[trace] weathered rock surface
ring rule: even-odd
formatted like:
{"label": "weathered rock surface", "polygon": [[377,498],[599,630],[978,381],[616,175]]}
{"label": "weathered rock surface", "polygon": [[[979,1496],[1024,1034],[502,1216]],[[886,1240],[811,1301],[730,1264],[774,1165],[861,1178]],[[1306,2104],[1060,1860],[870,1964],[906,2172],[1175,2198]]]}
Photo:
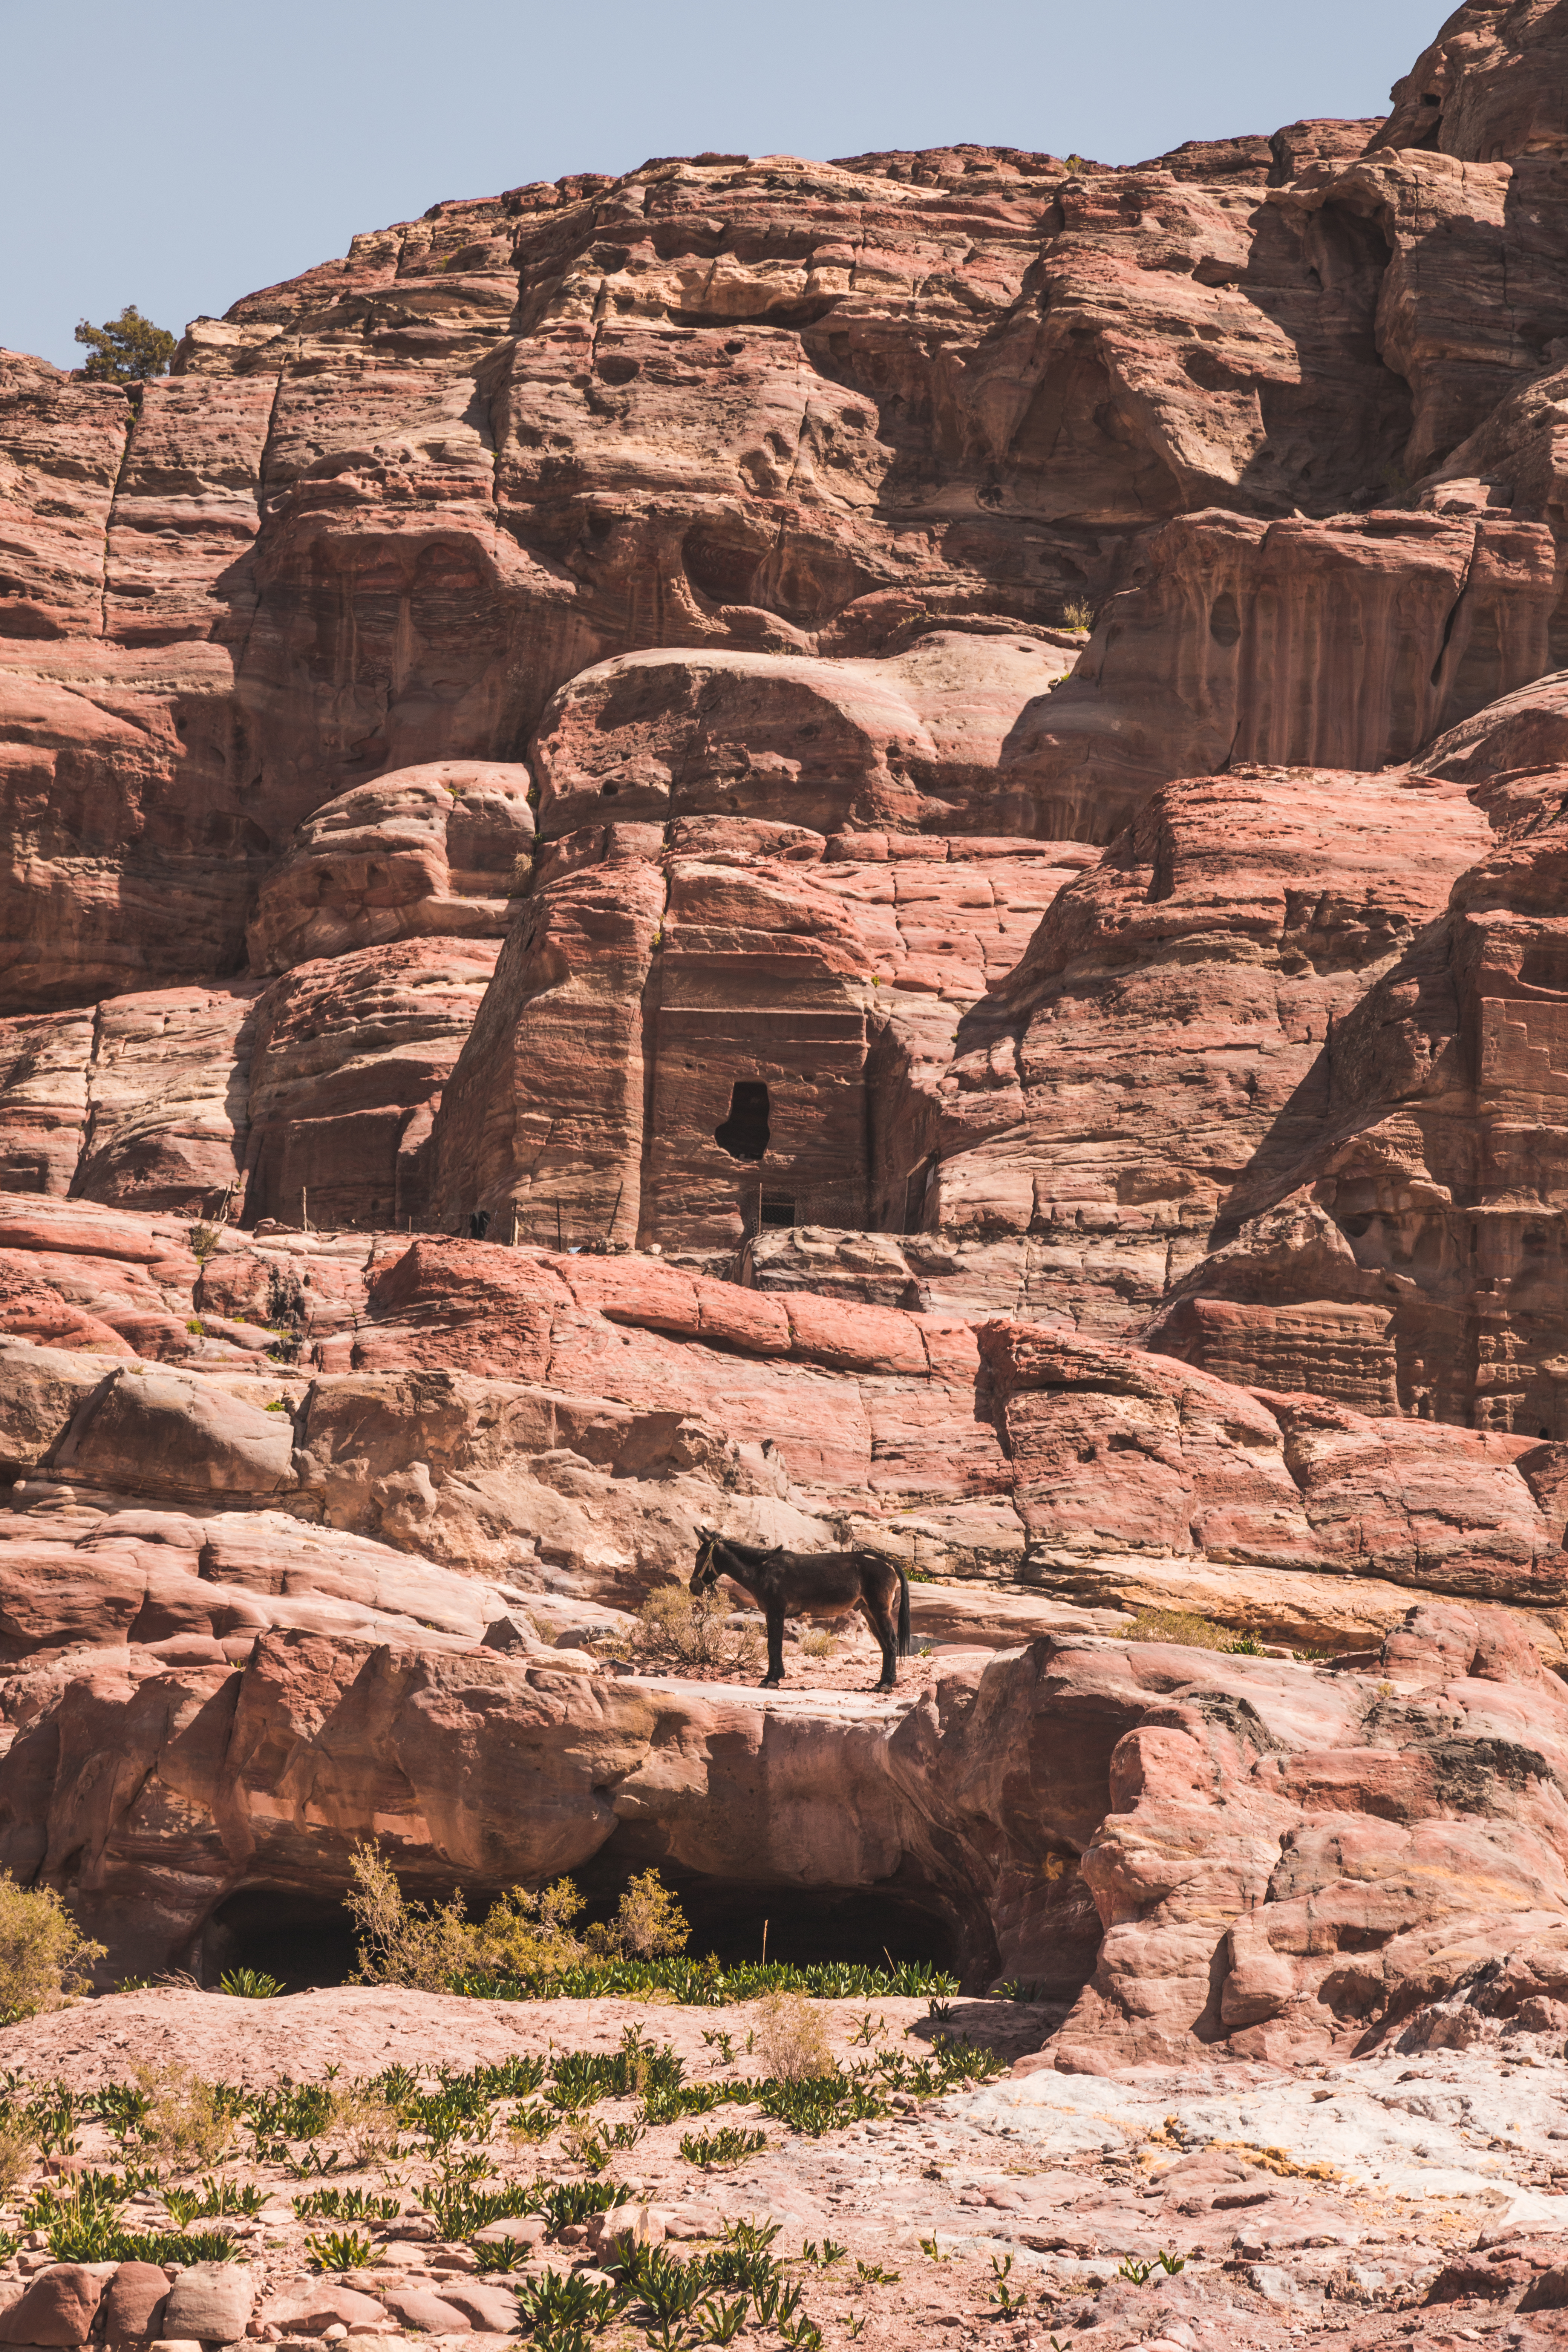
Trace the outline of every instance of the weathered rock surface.
{"label": "weathered rock surface", "polygon": [[519,883],[518,863],[531,852],[534,831],[526,767],[448,761],[389,775],[330,802],[300,828],[292,850],[261,890],[247,940],[251,965],[258,973],[278,972],[301,962],[413,937],[503,935]]}
{"label": "weathered rock surface", "polygon": [[1523,2019],[1562,1978],[1568,1848],[1556,1779],[1568,1702],[1507,1618],[1417,1607],[1365,1674],[1071,1638],[952,1666],[921,1703],[607,1677],[554,1660],[296,1630],[261,1633],[241,1665],[172,1661],[143,1677],[113,1666],[39,1685],[0,1765],[0,1848],[8,1865],[51,1875],[70,1854],[72,1896],[87,1923],[115,1937],[121,1966],[184,1953],[228,1899],[249,1886],[307,1891],[343,1883],[349,1846],[372,1830],[416,1883],[492,1887],[580,1869],[609,1846],[624,1867],[653,1859],[692,1882],[842,1890],[892,1883],[945,1919],[972,1978],[1024,1977],[1073,2007],[1051,2049],[1069,2072],[1181,2061],[1222,2040],[1237,2054],[1296,2057],[1373,2042],[1463,1991],[1494,1938],[1518,1948],[1520,1991],[1493,2004]]}
{"label": "weathered rock surface", "polygon": [[[1005,1972],[1055,2003],[1054,2070],[1296,2065],[1354,2049],[1489,2050],[1568,2030],[1563,1664],[1568,1654],[1563,1250],[1568,449],[1563,430],[1568,48],[1544,0],[1455,16],[1377,123],[1304,122],[1113,170],[1008,152],[672,161],[443,205],[195,326],[140,402],[7,355],[0,373],[0,1861],[66,1891],[121,1969],[219,1961],[245,1903],[331,1904],[355,1839],[377,1834],[426,1891],[661,1864],[686,1885],[884,1893],[942,1923],[973,1987]],[[918,1571],[916,1631],[941,1645],[889,1699],[793,1675],[783,1696],[631,1672],[626,1612],[689,1561],[704,1525],[766,1542],[868,1544]],[[1192,1612],[1339,1664],[1112,1639],[1147,1608]],[[488,2332],[484,2293],[417,2275],[357,2321]],[[168,2336],[232,2341],[247,2316],[188,2273],[157,2323]],[[1235,2242],[1258,2278],[1323,2219],[1306,2206]],[[1555,2293],[1510,2252],[1510,2310]],[[277,2305],[279,2327],[350,2326],[355,2315]],[[88,2332],[56,2274],[57,2340]]]}

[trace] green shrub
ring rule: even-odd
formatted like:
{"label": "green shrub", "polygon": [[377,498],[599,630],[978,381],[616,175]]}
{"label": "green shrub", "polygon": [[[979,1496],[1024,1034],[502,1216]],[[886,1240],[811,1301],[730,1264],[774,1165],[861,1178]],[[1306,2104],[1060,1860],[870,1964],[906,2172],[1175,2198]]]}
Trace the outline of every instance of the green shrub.
{"label": "green shrub", "polygon": [[395,2220],[400,2209],[396,2196],[374,2196],[360,2189],[346,2189],[330,2187],[292,2200],[295,2215],[300,2220]]}
{"label": "green shrub", "polygon": [[960,1990],[956,1978],[922,1961],[884,1969],[847,1963],[814,1964],[802,1969],[787,1963],[742,1964],[727,1969],[710,1956],[700,1960],[680,1956],[648,1961],[591,1958],[548,1973],[506,1974],[478,1969],[455,1976],[449,1989],[472,1998],[513,2000],[572,1998],[591,1999],[669,1997],[681,2005],[716,2007],[748,2001],[775,1989],[797,1990],[826,2000],[952,1996]]}
{"label": "green shrub", "polygon": [[142,317],[134,305],[128,305],[118,317],[96,328],[83,318],[77,326],[73,339],[90,352],[82,372],[89,380],[127,385],[142,384],[165,373],[177,342],[174,334]]}
{"label": "green shrub", "polygon": [[586,1940],[591,1950],[602,1953],[615,1952],[625,1958],[641,1961],[682,1952],[689,1937],[690,1928],[673,1894],[663,1885],[657,1870],[650,1869],[631,1880],[622,1895],[614,1919],[608,1924],[590,1928]]}
{"label": "green shrub", "polygon": [[468,1920],[461,1893],[444,1905],[405,1899],[391,1865],[376,1845],[363,1843],[352,1851],[352,1885],[344,1899],[357,1927],[360,1982],[405,1984],[424,1990],[446,1990],[482,1977],[501,1979],[551,1978],[600,1955],[616,1955],[640,1962],[678,1954],[690,1933],[676,1899],[651,1868],[629,1882],[612,1921],[592,1928],[584,1940],[571,1932],[584,1901],[572,1882],[563,1878],[535,1895],[518,1886],[499,1896],[481,1923]]}
{"label": "green shrub", "polygon": [[247,1969],[237,1969],[220,1976],[219,1988],[224,1994],[237,1998],[253,1999],[267,1999],[278,1996],[283,1990],[281,1981],[267,1973]]}
{"label": "green shrub", "polygon": [[362,2270],[370,2267],[379,2260],[379,2251],[374,2241],[355,2231],[328,2232],[307,2240],[307,2254],[316,2268],[325,2271]]}
{"label": "green shrub", "polygon": [[104,1947],[85,1937],[58,1894],[50,1888],[23,1888],[7,1871],[0,1873],[0,2023],[8,2023],[63,2006],[72,1994],[87,1988],[91,1963],[107,1956]]}
{"label": "green shrub", "polygon": [[681,2137],[679,2147],[683,2159],[705,2170],[732,2166],[764,2149],[767,2145],[765,2134],[759,2130],[746,2130],[732,2126],[726,2126],[715,2132],[703,2135],[688,2134]]}

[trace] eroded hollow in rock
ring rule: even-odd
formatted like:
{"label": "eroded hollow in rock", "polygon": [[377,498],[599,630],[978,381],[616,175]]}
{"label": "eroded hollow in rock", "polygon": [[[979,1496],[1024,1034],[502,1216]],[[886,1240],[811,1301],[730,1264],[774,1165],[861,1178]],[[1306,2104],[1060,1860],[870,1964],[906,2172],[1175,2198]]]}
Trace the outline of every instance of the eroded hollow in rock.
{"label": "eroded hollow in rock", "polygon": [[767,1960],[801,1966],[833,1963],[878,1967],[915,1961],[958,1974],[962,1961],[951,1927],[938,1913],[907,1897],[881,1890],[787,1887],[735,1884],[682,1874],[666,1866],[660,1874],[674,1885],[692,1931],[688,1949],[699,1957],[711,1952],[727,1965],[762,1960],[765,1923]]}
{"label": "eroded hollow in rock", "polygon": [[251,1886],[237,1890],[214,1910],[202,1935],[200,1975],[205,1985],[216,1986],[223,1972],[247,1968],[279,1979],[287,1993],[342,1983],[353,1974],[358,1960],[350,1916],[338,1898],[288,1889]]}
{"label": "eroded hollow in rock", "polygon": [[765,1084],[756,1081],[737,1081],[732,1087],[730,1114],[715,1130],[714,1139],[733,1158],[755,1161],[763,1159],[770,1145],[769,1091]]}

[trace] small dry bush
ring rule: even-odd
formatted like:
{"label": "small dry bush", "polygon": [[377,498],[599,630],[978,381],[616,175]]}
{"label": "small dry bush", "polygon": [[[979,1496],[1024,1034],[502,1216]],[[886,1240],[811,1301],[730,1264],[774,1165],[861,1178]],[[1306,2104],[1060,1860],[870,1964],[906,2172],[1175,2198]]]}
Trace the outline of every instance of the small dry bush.
{"label": "small dry bush", "polygon": [[91,1963],[106,1956],[104,1947],[85,1937],[58,1893],[48,1888],[27,1889],[18,1885],[8,1871],[0,1874],[0,2023],[8,2023],[63,2006],[72,1994],[87,1988]]}
{"label": "small dry bush", "polygon": [[384,2098],[371,2091],[356,2087],[333,2096],[331,2135],[346,2142],[354,2167],[361,2168],[391,2158],[398,2145],[399,2121],[395,2109]]}
{"label": "small dry bush", "polygon": [[1135,1615],[1125,1637],[1137,1642],[1155,1643],[1228,1653],[1258,1654],[1258,1646],[1252,1636],[1215,1623],[1198,1613],[1146,1608]]}
{"label": "small dry bush", "polygon": [[657,1870],[651,1869],[630,1881],[621,1897],[614,1920],[589,1929],[586,1941],[595,1952],[613,1952],[629,1958],[646,1959],[676,1954],[684,1949],[690,1934],[689,1926],[674,1895],[663,1885]]}
{"label": "small dry bush", "polygon": [[483,1923],[468,1921],[460,1892],[444,1905],[405,1900],[391,1866],[375,1845],[356,1845],[350,1859],[353,1885],[343,1899],[358,1927],[359,1982],[406,1985],[422,1990],[446,1990],[454,1977],[479,1971],[523,1975],[555,1970],[583,1958],[585,1947],[570,1932],[571,1922],[583,1907],[583,1899],[570,1881],[560,1881],[535,1895],[515,1887],[496,1900]]}
{"label": "small dry bush", "polygon": [[523,1977],[554,1973],[595,1953],[646,1958],[680,1951],[690,1932],[678,1904],[653,1869],[630,1881],[612,1922],[590,1929],[584,1939],[571,1932],[584,1901],[571,1880],[559,1880],[536,1895],[516,1886],[496,1899],[482,1922],[469,1921],[460,1892],[443,1906],[405,1899],[390,1864],[374,1844],[357,1845],[350,1858],[353,1884],[344,1899],[358,1929],[358,1982],[407,1985],[424,1990],[447,1990],[454,1979],[476,1973]]}
{"label": "small dry bush", "polygon": [[677,1583],[658,1589],[641,1605],[629,1637],[629,1647],[652,1663],[681,1666],[712,1665],[741,1668],[754,1664],[760,1654],[756,1634],[752,1628],[729,1626],[726,1621],[733,1612],[733,1603],[715,1594],[694,1596],[686,1586]]}
{"label": "small dry bush", "polygon": [[137,2126],[137,2137],[176,2170],[200,2170],[220,2163],[235,2135],[235,2117],[224,2106],[217,2086],[196,2074],[192,2069],[174,2063],[157,2067],[143,2063],[133,2069],[134,2084],[152,2102]]}
{"label": "small dry bush", "polygon": [[784,2081],[819,2076],[835,2072],[835,2063],[823,2021],[816,2004],[795,1991],[777,1990],[764,1996],[758,2007],[757,2043],[770,2074]]}
{"label": "small dry bush", "polygon": [[36,2141],[23,2125],[14,2120],[0,2124],[0,2201],[8,2200],[30,2171],[37,2158]]}
{"label": "small dry bush", "polygon": [[826,1628],[815,1628],[802,1635],[799,1645],[803,1657],[813,1659],[825,1659],[833,1655],[837,1648],[837,1636]]}
{"label": "small dry bush", "polygon": [[1062,625],[1070,630],[1092,630],[1094,620],[1093,608],[1086,602],[1075,599],[1063,606]]}

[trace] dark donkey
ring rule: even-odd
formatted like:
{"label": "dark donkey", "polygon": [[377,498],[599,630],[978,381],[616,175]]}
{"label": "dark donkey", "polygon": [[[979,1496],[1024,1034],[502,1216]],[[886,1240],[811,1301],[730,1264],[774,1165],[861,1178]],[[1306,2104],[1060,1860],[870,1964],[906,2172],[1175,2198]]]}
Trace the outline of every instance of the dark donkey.
{"label": "dark donkey", "polygon": [[[783,1629],[786,1615],[838,1617],[858,1607],[863,1612],[882,1650],[882,1671],[878,1689],[891,1689],[897,1683],[897,1658],[910,1655],[910,1622],[908,1580],[903,1569],[868,1550],[815,1552],[767,1549],[729,1539],[707,1528],[698,1528],[700,1549],[689,1589],[698,1597],[712,1591],[722,1576],[731,1578],[762,1608],[767,1623],[768,1667],[762,1687],[776,1686],[783,1679]],[[895,1585],[899,1599],[896,1630],[893,1611]]]}

